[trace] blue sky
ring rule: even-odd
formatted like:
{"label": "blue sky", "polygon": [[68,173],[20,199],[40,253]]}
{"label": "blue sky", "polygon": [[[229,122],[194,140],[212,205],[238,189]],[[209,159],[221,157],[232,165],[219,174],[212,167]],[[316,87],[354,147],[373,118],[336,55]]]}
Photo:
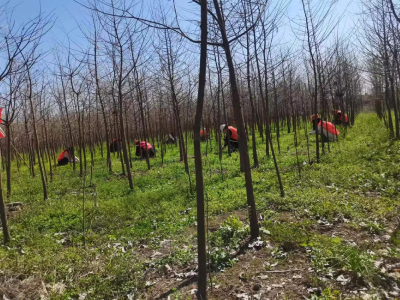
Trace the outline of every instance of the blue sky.
{"label": "blue sky", "polygon": [[[75,41],[79,43],[85,42],[76,22],[83,23],[87,15],[87,10],[72,0],[11,0],[10,6],[16,6],[13,18],[18,24],[36,16],[41,8],[45,13],[53,13],[56,20],[54,26],[44,39],[42,47],[45,50],[49,50],[54,46],[56,42],[64,44],[67,42],[66,33]],[[358,8],[357,0],[338,0],[336,6],[335,14],[342,17],[340,28],[341,31],[350,31],[354,25]],[[177,0],[178,10],[183,18],[190,17],[190,11],[197,10],[197,5],[190,3],[190,0]],[[291,19],[297,16],[302,16],[302,8],[300,0],[293,0],[289,6],[287,14]],[[295,38],[289,26],[284,27],[286,39],[290,40]],[[170,0],[163,0],[170,2]]]}
{"label": "blue sky", "polygon": [[[61,43],[66,44],[68,40],[66,36],[67,32],[71,39],[77,42],[84,42],[84,39],[77,23],[84,24],[85,20],[88,16],[88,10],[72,0],[11,0],[8,7],[15,7],[13,18],[17,24],[21,24],[31,18],[33,18],[41,11],[46,13],[50,13],[55,17],[56,21],[52,29],[44,38],[42,48],[48,50],[57,43]],[[187,13],[185,7],[192,8],[196,8],[197,5],[186,5],[191,0],[176,0],[176,2],[179,7],[179,11],[186,15]],[[86,0],[81,0],[83,4]]]}
{"label": "blue sky", "polygon": [[56,21],[50,32],[44,37],[42,49],[49,50],[49,48],[53,47],[56,42],[66,43],[65,32],[69,33],[73,39],[82,36],[77,25],[77,21],[84,19],[86,13],[80,5],[71,0],[11,0],[9,6],[15,6],[13,17],[17,24],[23,23],[25,21],[35,17],[40,11],[53,14]]}

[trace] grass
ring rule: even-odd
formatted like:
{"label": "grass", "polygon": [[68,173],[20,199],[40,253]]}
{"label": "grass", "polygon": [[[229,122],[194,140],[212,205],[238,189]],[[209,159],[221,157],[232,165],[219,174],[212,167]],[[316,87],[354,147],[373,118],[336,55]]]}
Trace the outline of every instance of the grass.
{"label": "grass", "polygon": [[[34,276],[51,286],[61,282],[66,286],[63,292],[52,292],[53,299],[67,299],[86,292],[91,299],[123,298],[132,293],[139,295],[145,290],[144,274],[149,267],[146,261],[152,259],[139,247],[146,245],[148,252],[158,250],[163,240],[170,239],[172,244],[166,257],[154,261],[156,265],[173,264],[184,266],[194,261],[196,248],[192,247],[195,237],[191,233],[196,224],[195,193],[191,189],[176,147],[168,147],[163,166],[160,157],[151,160],[152,170],[147,170],[146,162],[135,159],[133,165],[135,191],[129,191],[127,179],[119,175],[121,167],[118,157],[112,156],[114,174],[108,173],[105,159],[96,151],[94,160],[93,187],[86,187],[86,248],[83,247],[82,230],[82,211],[83,179],[68,166],[56,168],[53,181],[49,183],[49,201],[42,201],[40,177],[31,178],[28,168],[22,167],[19,171],[13,163],[12,183],[13,191],[7,202],[21,201],[25,205],[23,210],[10,216],[9,221],[12,240],[8,246],[0,245],[0,277],[17,277],[21,280]],[[400,172],[400,148],[398,142],[391,141],[383,125],[374,114],[362,114],[357,117],[355,126],[346,131],[340,127],[340,143],[330,144],[330,151],[321,156],[321,164],[309,163],[304,129],[300,132],[298,150],[301,167],[301,179],[298,175],[293,134],[282,133],[280,138],[281,150],[277,157],[286,196],[281,198],[272,158],[265,156],[265,146],[258,135],[257,146],[260,166],[252,172],[257,209],[264,217],[262,227],[270,232],[269,240],[285,248],[312,247],[314,255],[313,262],[317,266],[326,265],[349,272],[356,277],[369,279],[374,271],[365,249],[352,248],[341,241],[313,231],[318,219],[330,221],[347,219],[354,229],[377,235],[385,230],[385,224],[399,214]],[[209,216],[216,216],[246,207],[244,175],[239,171],[239,153],[223,154],[223,173],[221,175],[216,143],[213,139],[212,150],[203,156],[205,189]],[[210,237],[213,246],[226,250],[214,254],[215,269],[232,266],[229,251],[247,236],[248,228],[233,216],[224,222],[222,227]],[[193,145],[189,144],[189,163],[192,185],[195,181]],[[315,137],[310,136],[310,154],[315,157]],[[398,232],[392,236],[393,245],[398,247],[400,238]],[[189,245],[188,249],[182,249],[182,245]],[[202,143],[204,154],[207,145]],[[189,207],[193,209],[183,214]]]}

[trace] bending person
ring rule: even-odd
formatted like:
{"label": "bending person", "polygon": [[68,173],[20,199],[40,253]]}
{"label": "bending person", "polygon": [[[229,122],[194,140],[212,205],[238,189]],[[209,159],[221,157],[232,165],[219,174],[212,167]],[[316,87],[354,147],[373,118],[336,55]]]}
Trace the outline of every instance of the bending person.
{"label": "bending person", "polygon": [[201,130],[200,133],[200,137],[202,142],[204,142],[209,139],[209,134],[205,128]]}
{"label": "bending person", "polygon": [[328,142],[328,140],[332,142],[338,140],[338,137],[340,133],[332,123],[330,122],[323,121],[322,124],[319,116],[318,114],[316,119],[315,116],[316,115],[312,115],[310,124],[311,123],[313,124],[313,128],[310,132],[310,134],[315,134],[317,133],[321,135],[322,139],[324,142]]}
{"label": "bending person", "polygon": [[347,114],[344,114],[344,119],[345,121],[343,123],[343,118],[341,110],[333,110],[334,118],[334,122],[337,126],[338,125],[344,124],[349,125],[349,120]]}
{"label": "bending person", "polygon": [[[146,158],[146,153],[148,153],[149,157],[149,158],[153,158],[155,156],[156,152],[155,148],[149,143],[148,142],[146,143],[143,141],[139,142],[139,140],[136,140],[135,143],[136,146],[136,150],[135,155],[140,157],[143,158],[141,159]],[[146,146],[147,144],[147,148]]]}
{"label": "bending person", "polygon": [[231,151],[236,151],[234,150],[239,149],[239,145],[237,129],[231,126],[227,126],[224,124],[220,126],[221,131],[224,135],[225,137],[224,139],[225,143],[223,147],[224,150],[227,145],[231,145],[230,146]]}
{"label": "bending person", "polygon": [[66,165],[69,163],[72,163],[75,159],[75,163],[79,163],[79,159],[75,156],[73,160],[73,158],[71,158],[73,151],[73,147],[68,147],[67,149],[63,150],[60,154],[58,158],[58,164],[59,166]]}
{"label": "bending person", "polygon": [[173,144],[175,143],[175,139],[172,134],[168,134],[164,140],[164,143],[167,144]]}
{"label": "bending person", "polygon": [[121,144],[119,140],[115,139],[113,139],[109,146],[110,152],[112,153],[117,152],[121,150]]}

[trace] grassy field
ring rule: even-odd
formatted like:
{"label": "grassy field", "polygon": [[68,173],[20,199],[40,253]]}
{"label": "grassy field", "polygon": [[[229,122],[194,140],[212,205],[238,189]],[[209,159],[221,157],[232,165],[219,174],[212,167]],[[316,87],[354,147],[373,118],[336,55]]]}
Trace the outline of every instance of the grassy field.
{"label": "grassy field", "polygon": [[[222,175],[215,142],[203,157],[206,195],[209,219],[208,250],[212,282],[210,289],[210,299],[357,299],[367,294],[371,297],[394,299],[400,297],[400,224],[399,219],[400,195],[400,143],[389,140],[387,130],[374,114],[362,114],[357,117],[355,125],[345,133],[342,127],[339,143],[330,144],[330,151],[322,155],[320,164],[308,162],[306,137],[303,129],[300,133],[298,150],[301,166],[301,178],[298,173],[293,134],[281,134],[281,151],[277,156],[286,195],[281,199],[272,159],[266,157],[264,144],[258,136],[258,150],[260,167],[252,171],[256,201],[262,234],[259,241],[249,245],[244,176],[239,169],[239,157],[236,152],[230,158],[225,151],[222,162]],[[12,242],[6,246],[0,243],[0,294],[7,299],[37,299],[41,297],[55,299],[191,299],[195,288],[196,272],[196,193],[190,191],[189,181],[177,148],[169,146],[162,166],[160,156],[151,160],[152,170],[147,170],[146,161],[134,160],[133,167],[135,191],[129,191],[127,179],[120,175],[121,165],[117,157],[113,157],[114,174],[110,175],[99,150],[95,155],[92,184],[88,173],[85,190],[83,179],[68,166],[56,168],[53,181],[49,183],[49,201],[42,201],[40,175],[32,179],[26,167],[19,170],[13,165],[13,194],[6,202],[23,201],[23,210],[9,213],[9,219]],[[189,159],[191,178],[193,185],[195,181],[193,146],[189,144]],[[315,159],[315,136],[310,136],[310,156]],[[83,200],[85,196],[85,248],[83,244]]]}

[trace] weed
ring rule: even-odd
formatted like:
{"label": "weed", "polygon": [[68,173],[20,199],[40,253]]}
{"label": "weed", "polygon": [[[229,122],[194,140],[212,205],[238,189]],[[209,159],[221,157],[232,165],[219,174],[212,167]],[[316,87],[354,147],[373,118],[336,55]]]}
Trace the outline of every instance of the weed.
{"label": "weed", "polygon": [[367,226],[366,227],[367,230],[371,233],[376,234],[380,234],[383,230],[384,229],[382,225],[375,222],[368,222]]}
{"label": "weed", "polygon": [[213,233],[210,237],[210,243],[212,247],[209,256],[209,260],[211,265],[213,269],[218,270],[233,266],[233,265],[238,259],[232,258],[232,254],[239,248],[240,244],[249,234],[249,226],[244,224],[235,216],[230,216],[224,221],[219,230]]}
{"label": "weed", "polygon": [[340,291],[335,290],[333,291],[332,292],[330,288],[327,288],[322,291],[321,295],[313,294],[309,300],[334,300],[341,299],[341,296]]}
{"label": "weed", "polygon": [[398,230],[395,230],[391,237],[391,240],[394,245],[399,246],[400,246],[400,229],[396,229]]}
{"label": "weed", "polygon": [[333,269],[336,274],[343,272],[349,273],[354,280],[362,278],[369,281],[373,280],[377,272],[376,268],[374,266],[374,257],[367,253],[363,252],[356,248],[340,244],[335,246],[327,248],[320,248],[314,252],[313,264],[317,271],[326,273],[330,273]]}
{"label": "weed", "polygon": [[282,245],[285,251],[289,251],[298,246],[303,245],[307,245],[310,240],[310,234],[309,227],[312,222],[306,221],[299,223],[278,223],[267,221],[262,225],[268,229],[271,235],[271,240],[278,243]]}
{"label": "weed", "polygon": [[239,242],[243,240],[244,238],[248,236],[249,232],[249,226],[245,225],[235,216],[229,216],[223,223],[218,231],[212,234],[211,238],[210,238],[212,246],[217,246],[217,247],[233,245],[233,246],[237,246]]}
{"label": "weed", "polygon": [[191,247],[190,247],[186,249],[182,248],[175,248],[173,252],[170,255],[156,263],[156,265],[163,266],[167,264],[172,264],[182,266],[186,266],[190,263],[193,262],[194,257],[194,253]]}

